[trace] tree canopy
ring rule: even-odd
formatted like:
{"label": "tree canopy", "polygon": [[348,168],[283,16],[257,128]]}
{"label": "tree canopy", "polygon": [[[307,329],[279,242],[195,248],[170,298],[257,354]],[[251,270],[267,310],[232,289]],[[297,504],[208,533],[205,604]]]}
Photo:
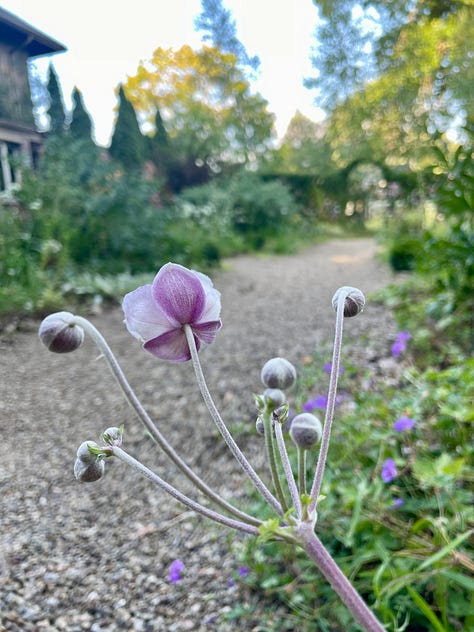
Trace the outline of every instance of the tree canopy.
{"label": "tree canopy", "polygon": [[250,86],[232,53],[225,53],[215,47],[205,46],[198,50],[185,45],[178,50],[157,48],[149,62],[140,64],[136,75],[128,78],[124,88],[128,98],[133,105],[145,132],[153,130],[158,108],[176,160],[180,162],[191,161],[198,165],[206,165],[217,171],[223,163],[242,163],[253,160],[265,151],[272,136],[274,116],[267,111],[267,102],[260,95],[252,92]]}
{"label": "tree canopy", "polygon": [[233,20],[231,11],[224,8],[222,0],[201,0],[202,11],[197,17],[194,22],[196,30],[205,32],[202,38],[203,42],[208,42],[214,47],[218,48],[225,53],[232,53],[241,65],[248,66],[253,70],[257,70],[260,64],[258,56],[250,57],[245,48],[237,36],[237,29],[235,20]]}
{"label": "tree canopy", "polygon": [[69,132],[71,136],[77,139],[92,140],[92,121],[89,114],[86,110],[81,92],[75,87],[72,94],[72,106],[71,121],[69,125]]}
{"label": "tree canopy", "polygon": [[324,22],[317,32],[320,42],[315,51],[313,62],[319,74],[306,84],[318,90],[316,99],[324,99],[325,106],[332,112],[328,129],[328,137],[339,165],[344,167],[355,160],[383,161],[392,166],[407,166],[418,171],[432,161],[431,146],[439,134],[458,134],[462,125],[474,119],[474,58],[471,51],[474,38],[474,2],[449,0],[396,1],[389,3],[377,3],[366,0],[336,0],[332,2],[317,2]]}
{"label": "tree canopy", "polygon": [[110,155],[128,169],[135,170],[141,167],[145,158],[145,140],[141,133],[133,106],[125,95],[124,88],[120,85],[118,94],[119,96],[119,104],[117,118],[113,134],[109,151]]}

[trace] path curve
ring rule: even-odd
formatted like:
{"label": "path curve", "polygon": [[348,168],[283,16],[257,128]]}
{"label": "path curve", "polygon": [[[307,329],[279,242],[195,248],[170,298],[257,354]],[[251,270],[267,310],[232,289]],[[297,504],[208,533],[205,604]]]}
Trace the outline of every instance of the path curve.
{"label": "path curve", "polygon": [[[237,564],[227,546],[228,532],[197,519],[118,462],[107,463],[107,474],[98,484],[76,484],[71,471],[76,448],[85,439],[96,439],[107,426],[126,424],[126,448],[167,479],[176,473],[156,451],[116,389],[115,384],[89,340],[78,352],[67,356],[49,354],[40,344],[35,330],[0,338],[0,630],[17,631],[169,631],[200,630],[225,632],[239,629],[258,630],[258,616],[266,608],[241,586],[228,587]],[[214,284],[223,294],[223,327],[214,344],[202,353],[202,361],[211,389],[225,417],[242,435],[239,440],[248,458],[260,468],[263,446],[253,432],[254,413],[251,394],[259,389],[260,367],[271,356],[282,355],[297,365],[333,337],[334,317],[330,304],[333,293],[341,285],[356,285],[367,295],[393,281],[390,272],[376,257],[376,245],[370,238],[333,240],[290,256],[244,256],[231,259],[214,276]],[[244,496],[246,486],[242,473],[222,446],[197,393],[190,364],[164,363],[141,351],[122,325],[122,312],[118,307],[93,319],[119,357],[127,376],[166,436],[200,474],[229,499]],[[395,325],[380,307],[369,302],[363,315],[347,321],[345,334],[349,349],[363,360],[368,349],[388,350]],[[255,611],[243,622],[223,622],[222,615],[247,602]],[[177,557],[187,565],[181,583],[168,583],[168,566]],[[188,485],[175,477],[184,491]]]}

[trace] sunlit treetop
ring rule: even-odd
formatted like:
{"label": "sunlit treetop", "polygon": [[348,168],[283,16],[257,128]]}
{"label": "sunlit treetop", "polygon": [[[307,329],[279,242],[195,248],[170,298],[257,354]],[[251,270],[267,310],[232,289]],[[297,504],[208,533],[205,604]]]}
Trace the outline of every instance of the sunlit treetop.
{"label": "sunlit treetop", "polygon": [[165,129],[177,155],[191,157],[197,162],[215,165],[224,162],[244,162],[253,160],[265,151],[273,135],[274,115],[268,112],[266,100],[260,95],[253,92],[242,70],[238,67],[236,57],[231,53],[225,53],[214,47],[205,46],[197,51],[186,45],[178,50],[157,48],[149,62],[141,63],[135,76],[129,77],[124,87],[128,98],[133,105],[144,132],[153,132],[157,108],[159,108]]}

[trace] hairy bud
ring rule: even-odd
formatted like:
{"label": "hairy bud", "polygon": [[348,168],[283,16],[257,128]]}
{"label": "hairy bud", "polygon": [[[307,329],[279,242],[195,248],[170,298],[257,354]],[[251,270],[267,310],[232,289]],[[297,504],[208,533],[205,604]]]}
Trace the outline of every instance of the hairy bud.
{"label": "hairy bud", "polygon": [[258,417],[256,421],[256,430],[258,434],[263,435],[265,434],[264,425],[264,423],[261,417]]}
{"label": "hairy bud", "polygon": [[279,389],[266,389],[263,394],[264,399],[267,404],[270,404],[273,410],[280,407],[286,402],[286,398],[284,392]]}
{"label": "hairy bud", "polygon": [[77,450],[76,455],[77,459],[81,461],[86,464],[90,464],[96,461],[97,455],[92,453],[89,449],[89,445],[94,448],[99,448],[96,442],[90,441],[86,441],[81,444]]}
{"label": "hairy bud", "polygon": [[290,429],[290,436],[297,447],[307,450],[313,447],[320,441],[322,433],[322,425],[319,419],[310,413],[302,413],[293,418]]}
{"label": "hairy bud", "polygon": [[296,369],[286,358],[275,357],[266,362],[261,371],[261,379],[263,384],[270,389],[282,389],[282,390],[290,388],[296,382]]}
{"label": "hairy bud", "polygon": [[71,352],[80,347],[84,339],[84,333],[83,329],[72,322],[74,315],[68,312],[59,312],[47,316],[42,322],[39,328],[39,336],[42,342],[50,351],[58,353],[66,353]]}
{"label": "hairy bud", "polygon": [[103,434],[103,438],[106,443],[110,445],[119,447],[122,445],[123,433],[123,429],[116,427],[110,427],[105,430]]}
{"label": "hairy bud", "polygon": [[332,305],[335,311],[336,310],[341,293],[346,294],[344,305],[344,317],[352,317],[362,312],[365,305],[365,296],[359,289],[348,286],[343,286],[337,290],[332,299]]}
{"label": "hairy bud", "polygon": [[74,474],[76,479],[81,482],[94,482],[98,480],[103,476],[105,469],[105,464],[103,459],[99,459],[94,455],[95,460],[91,463],[87,463],[79,458],[76,459],[74,466]]}

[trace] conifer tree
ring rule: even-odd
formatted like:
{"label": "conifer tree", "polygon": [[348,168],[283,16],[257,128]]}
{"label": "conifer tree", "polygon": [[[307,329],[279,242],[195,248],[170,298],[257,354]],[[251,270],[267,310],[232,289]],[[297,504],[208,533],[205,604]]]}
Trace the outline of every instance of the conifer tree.
{"label": "conifer tree", "polygon": [[70,135],[75,139],[88,140],[92,140],[92,121],[90,116],[85,107],[82,95],[78,88],[75,86],[72,94],[72,117],[69,127]]}
{"label": "conifer tree", "polygon": [[47,112],[50,121],[49,130],[51,134],[63,134],[65,127],[65,114],[61,90],[58,77],[54,69],[53,65],[49,65],[47,88],[49,104]]}
{"label": "conifer tree", "polygon": [[139,169],[143,163],[145,156],[145,139],[140,130],[134,109],[131,103],[127,99],[122,86],[119,87],[119,105],[117,118],[109,151],[110,155],[127,169],[132,170]]}

